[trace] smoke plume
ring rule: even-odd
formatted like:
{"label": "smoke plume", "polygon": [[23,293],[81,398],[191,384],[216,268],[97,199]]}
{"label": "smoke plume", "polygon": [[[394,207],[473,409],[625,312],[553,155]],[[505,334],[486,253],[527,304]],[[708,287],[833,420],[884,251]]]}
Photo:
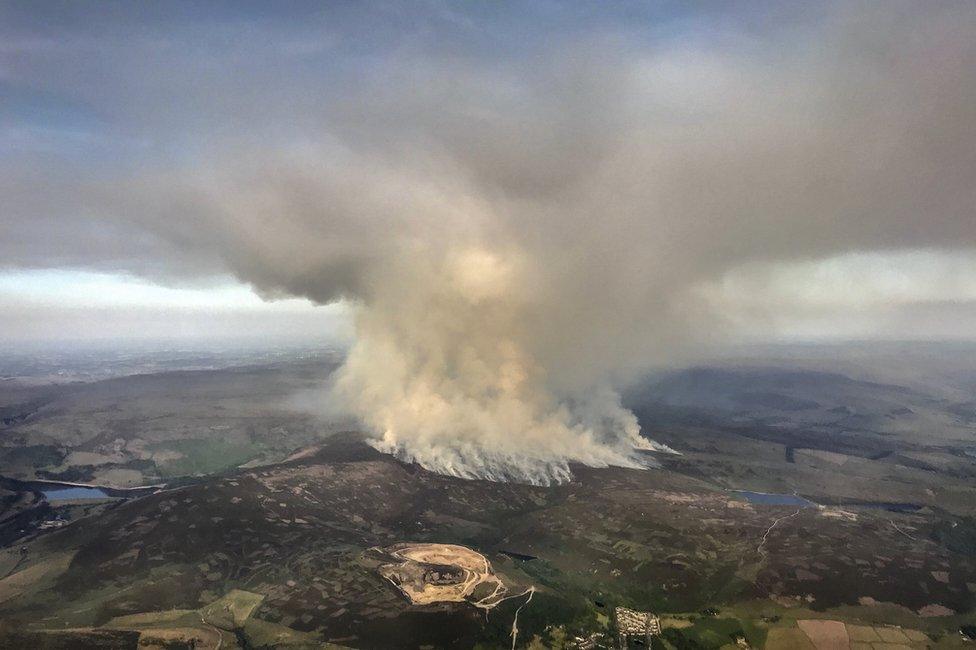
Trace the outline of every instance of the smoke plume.
{"label": "smoke plume", "polygon": [[[583,32],[567,27],[500,55],[483,37],[426,42],[420,37],[357,62],[356,75],[345,75],[349,58],[330,66],[328,92],[308,70],[290,77],[276,50],[252,75],[268,88],[258,94],[201,72],[189,92],[199,119],[217,124],[232,103],[235,119],[201,138],[190,156],[111,178],[72,178],[70,165],[48,203],[66,191],[84,206],[80,218],[132,229],[164,259],[218,262],[268,297],[297,294],[321,303],[346,300],[355,312],[356,341],[328,399],[361,417],[377,446],[435,471],[461,476],[546,483],[568,479],[570,464],[641,466],[644,450],[655,448],[615,390],[649,365],[684,359],[736,336],[714,291],[726,273],[752,263],[816,259],[856,251],[972,249],[976,244],[976,74],[976,7],[971,3],[844,3],[758,28],[713,17],[704,30],[649,37],[629,30],[624,21]],[[141,97],[127,97],[156,123],[175,119]],[[13,197],[10,210],[30,211],[40,199]]]}

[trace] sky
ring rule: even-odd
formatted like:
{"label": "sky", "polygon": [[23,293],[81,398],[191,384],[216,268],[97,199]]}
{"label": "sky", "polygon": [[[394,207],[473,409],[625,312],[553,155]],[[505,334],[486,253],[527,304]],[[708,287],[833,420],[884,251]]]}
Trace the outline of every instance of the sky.
{"label": "sky", "polygon": [[0,1],[0,345],[15,348],[28,342],[156,340],[344,341],[346,358],[321,391],[322,412],[357,418],[377,449],[455,476],[547,484],[569,479],[571,463],[640,467],[646,450],[660,449],[621,402],[621,388],[655,368],[695,363],[743,344],[789,341],[971,339],[976,327],[976,4],[969,0],[533,2],[104,2]]}
{"label": "sky", "polygon": [[[269,340],[352,340],[357,303],[370,303],[389,272],[373,259],[431,255],[427,242],[446,238],[505,251],[602,285],[640,308],[628,311],[590,287],[576,291],[531,270],[525,276],[547,288],[546,299],[648,319],[649,337],[660,312],[696,314],[662,319],[661,347],[681,348],[686,319],[714,321],[692,341],[969,338],[976,329],[976,233],[973,99],[974,6],[965,2],[727,2],[271,3],[237,2],[173,3],[0,1],[0,342],[72,339],[265,337]],[[588,321],[582,335],[609,331],[627,347],[636,335],[579,309],[561,311],[544,307],[545,318]],[[560,252],[588,262],[578,267],[561,262]],[[580,346],[583,339],[572,332],[559,345]],[[662,260],[610,261],[644,255]]]}

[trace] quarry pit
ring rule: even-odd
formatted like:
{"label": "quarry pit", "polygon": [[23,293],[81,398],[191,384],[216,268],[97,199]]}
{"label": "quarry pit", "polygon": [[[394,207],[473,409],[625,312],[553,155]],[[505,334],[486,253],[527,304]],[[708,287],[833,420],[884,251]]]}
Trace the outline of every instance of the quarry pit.
{"label": "quarry pit", "polygon": [[453,602],[467,602],[482,609],[491,609],[505,599],[507,589],[499,577],[494,574],[490,562],[482,554],[461,545],[433,543],[404,543],[381,549],[371,549],[384,557],[385,563],[379,566],[378,572],[400,590],[412,604],[419,605]]}

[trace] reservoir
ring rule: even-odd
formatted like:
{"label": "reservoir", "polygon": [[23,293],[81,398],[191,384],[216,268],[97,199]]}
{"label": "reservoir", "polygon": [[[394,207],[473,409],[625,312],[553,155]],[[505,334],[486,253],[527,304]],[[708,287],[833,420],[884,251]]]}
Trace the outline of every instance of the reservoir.
{"label": "reservoir", "polygon": [[99,488],[85,487],[67,487],[42,491],[49,502],[73,500],[100,500],[113,498]]}

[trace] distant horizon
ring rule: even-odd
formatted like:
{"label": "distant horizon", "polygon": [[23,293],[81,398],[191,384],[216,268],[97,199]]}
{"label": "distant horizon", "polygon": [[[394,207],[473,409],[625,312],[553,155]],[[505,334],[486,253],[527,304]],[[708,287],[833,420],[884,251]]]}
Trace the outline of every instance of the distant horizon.
{"label": "distant horizon", "polygon": [[[69,353],[108,352],[153,354],[158,353],[211,353],[218,354],[243,352],[264,353],[280,351],[335,352],[348,353],[354,341],[325,337],[270,338],[265,336],[224,336],[219,338],[213,337],[157,338],[123,338],[43,339],[15,341],[0,341],[0,356],[27,355],[41,353]],[[923,353],[927,347],[944,348],[962,347],[976,349],[976,338],[908,339],[846,339],[801,339],[742,343],[717,350],[711,355],[704,355],[674,367],[682,367],[725,359],[747,358],[751,355],[761,355],[785,351],[844,349],[889,350],[909,347],[912,351]]]}

